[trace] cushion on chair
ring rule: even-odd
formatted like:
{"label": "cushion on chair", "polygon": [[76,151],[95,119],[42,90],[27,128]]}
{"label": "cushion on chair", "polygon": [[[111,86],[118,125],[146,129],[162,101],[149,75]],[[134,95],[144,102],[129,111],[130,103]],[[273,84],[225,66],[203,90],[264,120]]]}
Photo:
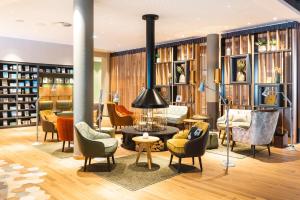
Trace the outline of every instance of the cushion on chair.
{"label": "cushion on chair", "polygon": [[192,140],[197,138],[201,136],[203,132],[204,131],[200,128],[196,126],[193,126],[190,130],[188,136],[188,140]]}
{"label": "cushion on chair", "polygon": [[167,142],[167,146],[169,150],[175,153],[180,154],[184,154],[184,147],[187,141],[188,143],[188,140],[186,139],[169,139]]}
{"label": "cushion on chair", "polygon": [[111,153],[115,152],[118,146],[118,140],[114,138],[108,138],[104,139],[98,139],[93,141],[98,141],[103,143],[105,148],[105,153]]}

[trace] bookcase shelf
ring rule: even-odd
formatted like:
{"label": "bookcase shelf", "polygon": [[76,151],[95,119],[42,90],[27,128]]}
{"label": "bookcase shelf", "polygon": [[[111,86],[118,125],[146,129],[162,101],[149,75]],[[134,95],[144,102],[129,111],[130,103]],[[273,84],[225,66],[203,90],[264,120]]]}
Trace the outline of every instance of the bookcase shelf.
{"label": "bookcase shelf", "polygon": [[[54,65],[40,64],[17,62],[0,61],[0,128],[4,128],[26,126],[36,125],[36,110],[35,105],[36,101],[39,97],[39,79],[49,75],[50,76],[56,78],[62,78],[73,79],[73,70],[72,66],[62,66]],[[44,73],[39,71],[48,70],[56,69],[55,73]]]}

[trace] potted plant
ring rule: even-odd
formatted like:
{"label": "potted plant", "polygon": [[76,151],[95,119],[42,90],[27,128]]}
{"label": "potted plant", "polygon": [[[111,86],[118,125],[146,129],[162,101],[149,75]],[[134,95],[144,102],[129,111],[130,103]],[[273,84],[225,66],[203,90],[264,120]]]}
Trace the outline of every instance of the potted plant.
{"label": "potted plant", "polygon": [[288,131],[285,129],[281,127],[280,127],[276,129],[274,136],[274,147],[283,148],[287,147],[288,145]]}
{"label": "potted plant", "polygon": [[269,43],[270,45],[271,51],[276,51],[277,49],[277,43],[276,39],[272,39]]}
{"label": "potted plant", "polygon": [[258,46],[258,51],[261,52],[265,52],[267,49],[267,41],[264,39],[259,39],[258,42],[254,43]]}
{"label": "potted plant", "polygon": [[246,75],[245,71],[246,65],[246,60],[244,59],[241,59],[237,60],[237,72],[238,70],[236,79],[238,82],[242,82],[246,81]]}
{"label": "potted plant", "polygon": [[184,70],[183,66],[177,66],[176,69],[178,74],[181,74],[179,76],[178,83],[186,83],[186,79]]}

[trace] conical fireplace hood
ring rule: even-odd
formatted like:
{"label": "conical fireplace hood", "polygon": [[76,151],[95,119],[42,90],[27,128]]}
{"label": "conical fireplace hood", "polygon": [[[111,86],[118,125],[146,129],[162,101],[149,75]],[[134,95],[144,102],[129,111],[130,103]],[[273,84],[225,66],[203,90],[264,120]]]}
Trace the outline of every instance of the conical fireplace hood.
{"label": "conical fireplace hood", "polygon": [[159,19],[158,15],[150,14],[146,14],[148,15],[143,15],[142,19],[146,20],[146,60],[147,70],[146,68],[147,85],[146,89],[143,90],[134,101],[132,104],[132,107],[137,108],[165,108],[169,106],[168,104],[154,87],[155,83],[155,45],[155,33],[154,35],[155,29],[155,20]]}

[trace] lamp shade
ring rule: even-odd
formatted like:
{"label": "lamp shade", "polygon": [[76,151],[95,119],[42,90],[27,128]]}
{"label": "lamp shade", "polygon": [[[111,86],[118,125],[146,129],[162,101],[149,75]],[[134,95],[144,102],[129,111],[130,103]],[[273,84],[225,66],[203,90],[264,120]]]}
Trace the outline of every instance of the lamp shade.
{"label": "lamp shade", "polygon": [[198,89],[200,92],[204,92],[205,90],[205,86],[204,82],[201,82]]}
{"label": "lamp shade", "polygon": [[221,69],[220,68],[216,68],[214,72],[214,81],[217,85],[218,84],[221,82]]}

